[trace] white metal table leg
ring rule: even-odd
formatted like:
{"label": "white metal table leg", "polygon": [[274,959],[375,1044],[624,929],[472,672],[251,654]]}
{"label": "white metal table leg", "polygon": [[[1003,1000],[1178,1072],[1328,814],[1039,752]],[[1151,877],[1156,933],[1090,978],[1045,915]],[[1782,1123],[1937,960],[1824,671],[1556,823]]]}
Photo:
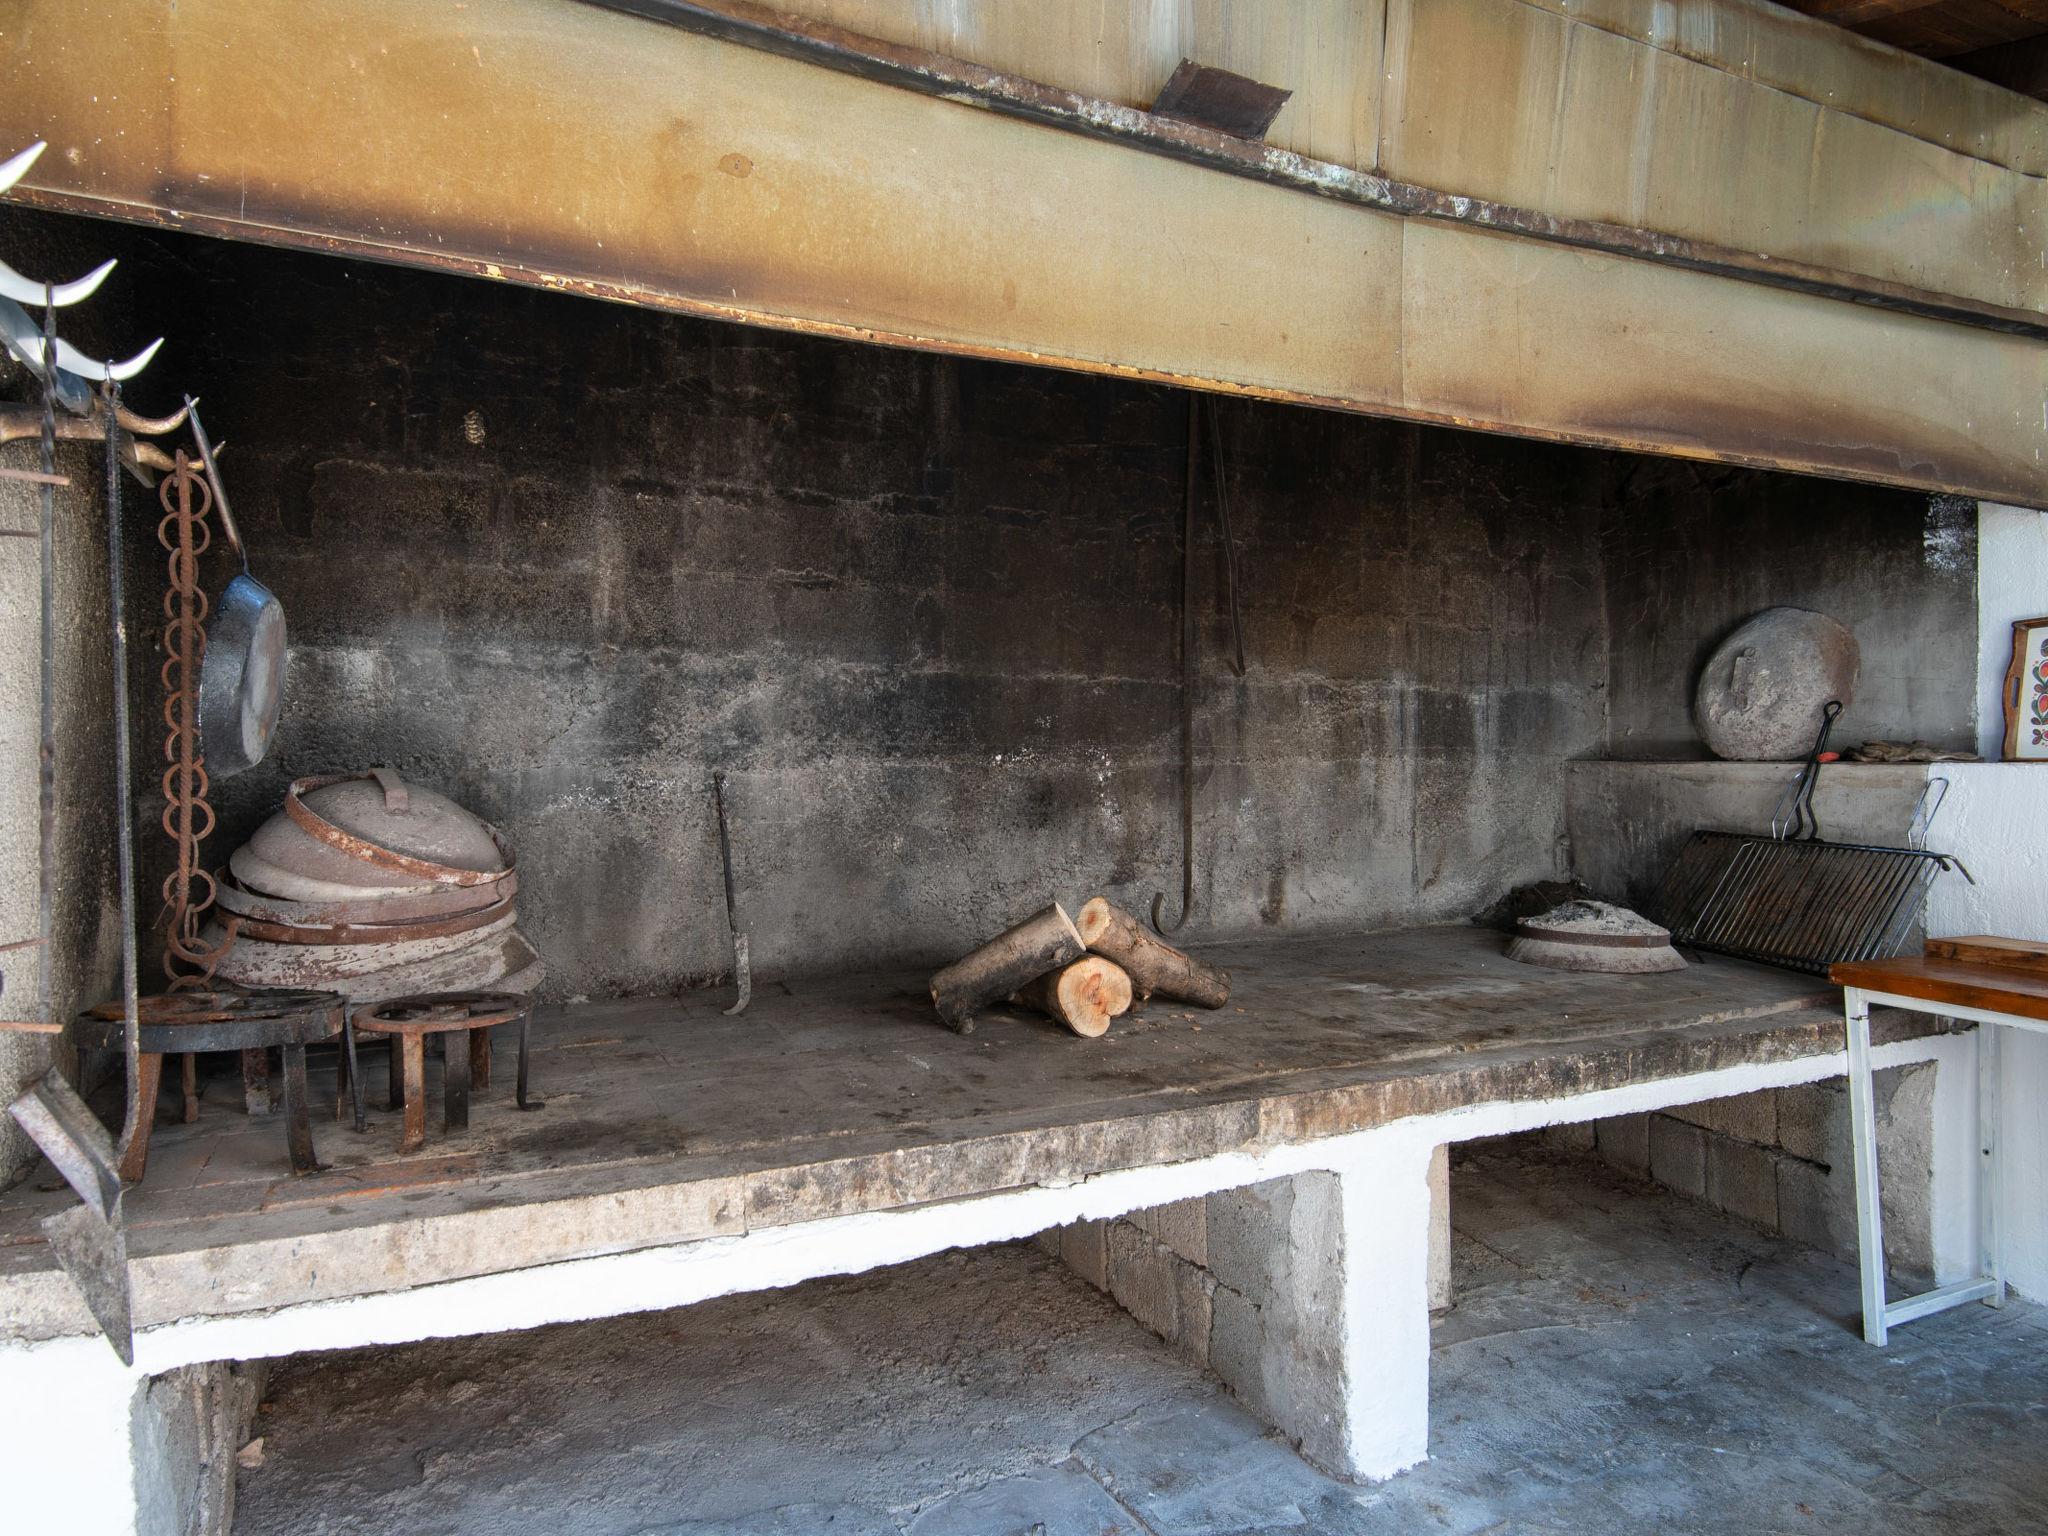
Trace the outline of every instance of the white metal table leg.
{"label": "white metal table leg", "polygon": [[2001,1057],[2004,1028],[1981,1022],[1977,1028],[1979,1161],[1978,1182],[1979,1275],[1989,1280],[1993,1290],[1985,1300],[1993,1307],[2003,1307],[2005,1290],[2000,1237],[2001,1188],[1999,1143]]}
{"label": "white metal table leg", "polygon": [[1887,1343],[1883,1234],[1870,1047],[1868,1000],[1860,988],[1844,988],[1849,1092],[1855,1183],[1864,1336],[1869,1343],[1880,1347]]}
{"label": "white metal table leg", "polygon": [[1844,998],[1864,1336],[1872,1345],[1884,1346],[1890,1328],[1976,1300],[2001,1305],[2004,1289],[1998,1239],[1999,1162],[1997,1140],[2001,1035],[2015,1021],[1989,1012],[1955,1005],[1936,1005],[1883,993],[1876,994],[1883,1004],[1971,1019],[1978,1025],[1979,1259],[1978,1275],[1891,1303],[1886,1302],[1884,1249],[1869,1026],[1870,992],[1845,986]]}

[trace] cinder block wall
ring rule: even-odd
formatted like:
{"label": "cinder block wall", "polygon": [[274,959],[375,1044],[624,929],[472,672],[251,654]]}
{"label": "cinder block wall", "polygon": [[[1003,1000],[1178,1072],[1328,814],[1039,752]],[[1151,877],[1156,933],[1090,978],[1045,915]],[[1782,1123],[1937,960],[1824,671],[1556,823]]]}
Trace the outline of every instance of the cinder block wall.
{"label": "cinder block wall", "polygon": [[[1263,1412],[1290,1386],[1267,1369],[1288,1353],[1275,1337],[1298,1331],[1304,1320],[1275,1316],[1251,1299],[1287,1293],[1275,1280],[1280,1268],[1299,1262],[1294,1179],[1280,1180],[1133,1212],[1122,1218],[1079,1222],[1040,1234],[1036,1241],[1191,1361],[1216,1369]],[[1856,1259],[1856,1213],[1846,1083],[1838,1079],[1557,1127],[1537,1134],[1555,1148],[1592,1156],[1754,1225],[1851,1261]],[[1933,1283],[1931,1194],[1934,1065],[1882,1070],[1874,1075],[1888,1271],[1903,1285],[1921,1287]],[[1430,1165],[1433,1215],[1429,1274],[1432,1309],[1454,1302],[1450,1264],[1451,1198],[1446,1147]]]}
{"label": "cinder block wall", "polygon": [[[1856,1212],[1846,1081],[1835,1079],[1552,1129],[1544,1134],[1551,1144],[1584,1152],[1768,1230],[1851,1260],[1856,1257]],[[1929,1283],[1933,1268],[1929,1185],[1932,1160],[1934,1065],[1883,1070],[1875,1074],[1887,1267],[1904,1282]]]}
{"label": "cinder block wall", "polygon": [[[1211,1268],[1209,1197],[1198,1197],[1108,1220],[1078,1222],[1040,1234],[1038,1242],[1096,1288],[1109,1294],[1138,1320],[1190,1360],[1210,1365],[1220,1291],[1228,1330],[1234,1314],[1250,1304]],[[1285,1199],[1284,1180],[1258,1187],[1262,1199]],[[1225,1275],[1235,1274],[1233,1245],[1226,1239],[1221,1245]]]}
{"label": "cinder block wall", "polygon": [[[1281,1400],[1296,1388],[1278,1363],[1312,1347],[1319,1319],[1283,1315],[1284,1298],[1299,1292],[1285,1281],[1292,1266],[1333,1261],[1335,1240],[1326,1224],[1327,1175],[1307,1175],[1308,1183],[1285,1178],[1133,1212],[1124,1218],[1078,1222],[1040,1234],[1036,1240],[1190,1360],[1214,1369],[1267,1418],[1299,1423]],[[1433,1311],[1451,1304],[1448,1147],[1438,1147],[1429,1167],[1432,1216],[1428,1290]]]}
{"label": "cinder block wall", "polygon": [[144,1472],[136,1490],[139,1530],[185,1536],[230,1536],[236,1506],[236,1455],[251,1439],[268,1370],[267,1361],[211,1362],[187,1367],[153,1378],[139,1391],[130,1426],[137,1446],[133,1464]]}
{"label": "cinder block wall", "polygon": [[[709,780],[726,770],[741,913],[760,977],[924,963],[954,954],[1050,895],[1109,894],[1140,910],[1179,876],[1178,603],[1189,396],[1169,388],[768,333],[451,277],[96,224],[138,314],[188,317],[131,395],[144,411],[202,395],[256,570],[282,597],[293,629],[292,670],[275,758],[216,787],[215,862],[274,808],[289,777],[386,762],[502,824],[523,852],[522,924],[551,964],[553,995],[656,994],[718,975],[730,963]],[[1867,572],[1894,624],[1871,631],[1873,698],[1892,733],[1947,735],[1947,653],[1884,639],[1943,632],[1957,582],[1906,580],[1930,545],[1927,497],[1223,399],[1215,402],[1238,554],[1247,675],[1236,677],[1211,457],[1202,455],[1194,548],[1196,898],[1188,938],[1371,929],[1467,917],[1515,884],[1562,874],[1564,763],[1609,751],[1611,719],[1638,745],[1683,707],[1693,655],[1749,603],[1835,599]],[[137,537],[136,590],[161,590],[159,552]],[[76,230],[78,222],[15,210],[22,227]],[[163,873],[159,841],[145,838],[144,890]],[[140,767],[143,824],[159,791]]]}

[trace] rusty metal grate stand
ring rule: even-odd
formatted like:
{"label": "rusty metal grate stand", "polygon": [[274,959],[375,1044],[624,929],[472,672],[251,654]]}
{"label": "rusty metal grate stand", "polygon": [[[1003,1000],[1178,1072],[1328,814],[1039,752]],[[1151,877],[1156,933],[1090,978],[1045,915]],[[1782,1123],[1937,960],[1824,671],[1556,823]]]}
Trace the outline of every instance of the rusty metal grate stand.
{"label": "rusty metal grate stand", "polygon": [[[135,1135],[122,1147],[120,1174],[129,1183],[144,1177],[163,1055],[212,1051],[248,1051],[280,1046],[284,1065],[284,1107],[291,1166],[295,1175],[319,1171],[311,1132],[304,1046],[342,1034],[346,1003],[340,993],[278,990],[245,992],[186,990],[138,999],[138,1074],[140,1081]],[[124,1031],[124,1004],[110,1002],[78,1015],[73,1035],[80,1048],[119,1048]]]}
{"label": "rusty metal grate stand", "polygon": [[[539,1110],[545,1103],[528,1095],[531,1000],[512,993],[473,992],[414,995],[362,1007],[353,1012],[345,1036],[345,1069],[358,1133],[367,1126],[356,1041],[362,1032],[390,1039],[389,1108],[403,1110],[404,1126],[400,1152],[415,1152],[425,1145],[425,1048],[428,1035],[444,1035],[444,1125],[450,1135],[467,1129],[471,1093],[488,1090],[490,1065],[490,1029],[516,1021],[520,1030],[515,1102],[520,1110]],[[451,1037],[466,1034],[466,1043]]]}

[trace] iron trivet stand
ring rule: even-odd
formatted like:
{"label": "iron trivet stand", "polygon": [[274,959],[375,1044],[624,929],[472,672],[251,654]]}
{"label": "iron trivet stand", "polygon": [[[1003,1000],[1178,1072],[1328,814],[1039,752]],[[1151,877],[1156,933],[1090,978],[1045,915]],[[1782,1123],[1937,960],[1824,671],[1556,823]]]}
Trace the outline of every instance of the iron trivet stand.
{"label": "iron trivet stand", "polygon": [[413,1152],[425,1145],[425,1046],[427,1035],[467,1034],[466,1048],[452,1038],[444,1041],[444,1112],[447,1133],[466,1130],[472,1084],[480,1093],[489,1087],[490,1029],[516,1021],[520,1030],[515,1102],[520,1110],[540,1109],[545,1102],[528,1097],[531,1001],[513,993],[454,992],[415,995],[359,1007],[351,1016],[346,1036],[347,1071],[357,1132],[367,1127],[355,1038],[362,1031],[390,1038],[389,1107],[405,1111],[401,1152]]}

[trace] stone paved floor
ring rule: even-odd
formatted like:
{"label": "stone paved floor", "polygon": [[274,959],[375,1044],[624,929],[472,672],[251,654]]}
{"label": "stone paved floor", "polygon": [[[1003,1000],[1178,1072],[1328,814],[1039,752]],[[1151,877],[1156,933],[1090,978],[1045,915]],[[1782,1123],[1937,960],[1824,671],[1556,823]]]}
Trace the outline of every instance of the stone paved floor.
{"label": "stone paved floor", "polygon": [[2048,1528],[2048,1308],[1968,1308],[1901,1329],[1888,1352],[1869,1350],[1851,1330],[1853,1270],[1605,1171],[1518,1147],[1465,1156],[1453,1174],[1457,1303],[1436,1328],[1431,1462],[1376,1489],[1327,1480],[1101,1296],[1033,1247],[1002,1247],[667,1314],[304,1360],[273,1374],[261,1465],[242,1473],[236,1532],[256,1536],[547,1532],[571,1536],[1022,1536],[1235,1536],[1239,1533],[1578,1532],[2039,1532]]}

